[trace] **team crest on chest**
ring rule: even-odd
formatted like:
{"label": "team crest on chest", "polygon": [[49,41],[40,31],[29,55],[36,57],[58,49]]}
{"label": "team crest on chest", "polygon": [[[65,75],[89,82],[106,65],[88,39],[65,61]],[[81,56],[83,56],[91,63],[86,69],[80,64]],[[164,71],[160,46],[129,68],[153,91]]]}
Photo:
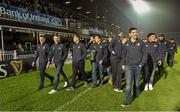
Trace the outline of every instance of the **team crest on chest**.
{"label": "team crest on chest", "polygon": [[80,48],[80,46],[77,47]]}
{"label": "team crest on chest", "polygon": [[102,46],[99,47],[102,48]]}
{"label": "team crest on chest", "polygon": [[140,43],[137,43],[136,46],[140,46]]}
{"label": "team crest on chest", "polygon": [[62,47],[59,47],[59,51],[61,48]]}

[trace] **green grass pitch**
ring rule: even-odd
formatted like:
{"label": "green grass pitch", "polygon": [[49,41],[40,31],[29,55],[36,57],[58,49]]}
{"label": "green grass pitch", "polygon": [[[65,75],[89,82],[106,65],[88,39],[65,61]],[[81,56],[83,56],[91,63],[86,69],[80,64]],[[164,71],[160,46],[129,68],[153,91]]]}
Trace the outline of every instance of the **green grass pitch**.
{"label": "green grass pitch", "polygon": [[[117,93],[113,91],[112,85],[107,83],[101,87],[91,88],[91,83],[89,83],[87,87],[82,86],[82,82],[80,82],[76,85],[80,86],[74,91],[67,91],[66,88],[63,88],[63,84],[62,77],[60,77],[61,81],[60,80],[59,90],[56,94],[48,95],[48,93],[52,87],[47,79],[45,81],[45,88],[41,91],[37,90],[39,82],[39,78],[38,71],[36,71],[16,76],[3,79],[0,80],[0,111],[11,111],[9,110],[18,111],[54,111],[58,110],[71,111],[123,111],[139,110],[142,111],[146,110],[151,111],[159,110],[174,111],[180,110],[180,60],[179,62],[180,56],[179,52],[175,57],[175,64],[173,68],[168,68],[165,63],[165,69],[163,74],[155,76],[157,82],[155,83],[154,90],[146,92],[142,91],[138,99],[135,99],[130,107],[124,108],[120,106],[123,101],[124,97],[124,93]],[[71,64],[64,66],[64,70],[68,77],[71,83],[72,69]],[[86,71],[90,71],[91,67],[89,61],[87,61],[86,66]],[[54,69],[48,69],[47,72],[54,75],[55,73]],[[180,52],[180,47],[178,50]]]}

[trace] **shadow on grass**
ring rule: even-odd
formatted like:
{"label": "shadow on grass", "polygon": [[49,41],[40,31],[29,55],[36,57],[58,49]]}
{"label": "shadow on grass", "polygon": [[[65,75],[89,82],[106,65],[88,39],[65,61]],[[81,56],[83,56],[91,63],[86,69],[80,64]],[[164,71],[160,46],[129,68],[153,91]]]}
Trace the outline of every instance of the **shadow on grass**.
{"label": "shadow on grass", "polygon": [[180,111],[180,101],[179,101],[176,106],[174,110],[176,111]]}
{"label": "shadow on grass", "polygon": [[159,67],[158,70],[158,72],[156,72],[154,80],[154,86],[164,75],[164,79],[165,77],[166,79],[168,74],[165,67]]}
{"label": "shadow on grass", "polygon": [[[92,71],[86,71],[87,82],[90,83],[92,83]],[[103,84],[104,84],[108,83],[109,77],[107,73],[105,71],[104,76]],[[97,71],[96,77],[97,75],[97,86],[101,85],[99,84],[100,80],[99,82],[100,79],[100,76],[98,72]],[[77,83],[76,84],[82,81],[83,81],[81,75],[79,74],[77,78]],[[83,86],[83,83],[77,86],[75,87],[77,88]]]}

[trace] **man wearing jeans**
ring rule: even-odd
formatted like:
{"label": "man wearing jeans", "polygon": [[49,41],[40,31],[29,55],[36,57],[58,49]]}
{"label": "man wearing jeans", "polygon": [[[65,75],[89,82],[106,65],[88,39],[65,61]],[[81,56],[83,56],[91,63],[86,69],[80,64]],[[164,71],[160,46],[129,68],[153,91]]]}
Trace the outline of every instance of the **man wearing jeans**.
{"label": "man wearing jeans", "polygon": [[104,69],[103,65],[107,57],[107,51],[106,47],[102,42],[102,38],[99,36],[95,36],[95,41],[97,45],[96,46],[94,49],[95,51],[95,61],[96,62],[92,63],[92,77],[93,87],[96,87],[97,85],[97,70],[99,70],[100,79],[99,82],[100,85],[103,85],[104,72],[103,74]]}
{"label": "man wearing jeans", "polygon": [[53,94],[57,92],[58,87],[59,83],[60,73],[63,75],[64,79],[68,82],[68,80],[63,70],[64,63],[66,58],[68,54],[68,53],[64,45],[60,43],[60,37],[56,35],[53,38],[55,43],[51,46],[51,50],[49,55],[47,67],[49,67],[50,64],[53,57],[54,64],[55,62],[56,74],[56,78],[54,83],[53,88],[49,93],[49,94]]}
{"label": "man wearing jeans", "polygon": [[122,69],[125,70],[125,78],[126,82],[125,95],[125,99],[122,105],[120,106],[124,107],[128,106],[130,104],[131,98],[131,92],[132,84],[134,81],[133,96],[138,97],[139,93],[139,84],[141,69],[145,62],[146,62],[147,54],[145,50],[145,47],[143,41],[139,40],[138,37],[138,29],[136,28],[130,28],[129,31],[130,38],[129,41],[126,42],[123,49],[123,54],[122,59],[123,57],[123,62]]}

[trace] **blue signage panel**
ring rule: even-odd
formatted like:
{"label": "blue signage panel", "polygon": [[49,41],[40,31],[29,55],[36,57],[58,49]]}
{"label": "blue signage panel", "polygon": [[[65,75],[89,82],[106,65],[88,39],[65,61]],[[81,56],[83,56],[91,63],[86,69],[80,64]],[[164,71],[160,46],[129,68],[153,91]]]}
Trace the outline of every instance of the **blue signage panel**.
{"label": "blue signage panel", "polygon": [[39,25],[42,25],[54,27],[64,27],[64,23],[62,19],[52,16],[44,14],[41,13],[37,11],[38,12],[34,11],[34,12],[32,11],[21,8],[20,8],[13,6],[8,6],[10,5],[6,6],[1,4],[0,7],[0,17],[3,18],[14,20],[27,23]]}

